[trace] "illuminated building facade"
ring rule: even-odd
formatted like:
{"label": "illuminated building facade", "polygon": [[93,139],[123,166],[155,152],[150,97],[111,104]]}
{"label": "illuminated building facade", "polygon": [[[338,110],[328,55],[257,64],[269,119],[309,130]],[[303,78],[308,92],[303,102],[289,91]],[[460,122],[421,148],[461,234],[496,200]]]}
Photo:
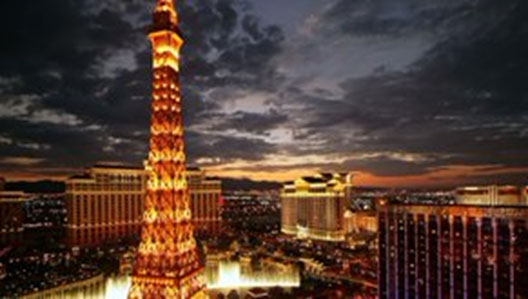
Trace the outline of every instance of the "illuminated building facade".
{"label": "illuminated building facade", "polygon": [[107,165],[97,165],[82,175],[74,176],[68,179],[66,183],[66,198],[65,196],[67,215],[66,229],[67,243],[71,246],[96,246],[110,240],[114,241],[121,238],[126,238],[139,235],[143,210],[147,178],[147,172],[141,168]]}
{"label": "illuminated building facade", "polygon": [[345,174],[337,174],[323,173],[312,177],[304,177],[292,182],[285,184],[281,194],[281,230],[284,234],[293,235],[299,238],[306,238],[325,241],[345,241],[345,233],[344,216],[346,205],[352,185],[352,176]]}
{"label": "illuminated building facade", "polygon": [[22,239],[24,230],[24,222],[25,218],[24,205],[30,200],[28,195],[22,192],[0,192],[0,244],[15,244]]}
{"label": "illuminated building facade", "polygon": [[0,177],[0,191],[1,191],[5,190],[5,186],[6,182],[4,178]]}
{"label": "illuminated building facade", "polygon": [[378,228],[378,224],[377,213],[373,211],[353,211],[347,210],[344,215],[345,231],[346,234],[366,232],[371,233],[377,232]]}
{"label": "illuminated building facade", "polygon": [[150,150],[147,165],[149,176],[146,195],[141,240],[135,261],[129,298],[155,299],[162,298],[206,298],[204,271],[200,261],[196,244],[193,235],[189,193],[186,177],[186,160],[183,135],[182,104],[180,92],[179,71],[180,50],[183,42],[178,25],[178,17],[172,0],[158,0],[153,17],[154,22],[149,34],[153,49],[153,93]]}
{"label": "illuminated building facade", "polygon": [[528,207],[524,206],[442,205],[386,205],[379,208],[379,255],[378,290],[380,299],[390,298],[528,298]]}
{"label": "illuminated building facade", "polygon": [[222,185],[221,180],[207,178],[205,171],[198,168],[187,168],[186,175],[190,192],[191,200],[191,210],[195,231],[215,233],[220,229],[221,223],[220,207],[222,199]]}
{"label": "illuminated building facade", "polygon": [[524,205],[526,202],[523,196],[523,190],[516,186],[502,186],[493,185],[489,186],[463,187],[456,189],[456,199],[458,204],[481,205]]}
{"label": "illuminated building facade", "polygon": [[[69,178],[66,183],[66,190],[65,205],[67,213],[66,229],[67,243],[71,246],[96,246],[101,245],[106,241],[113,241],[123,238],[135,238],[140,236],[148,173],[142,168],[111,165],[97,165],[83,174]],[[218,202],[221,198],[221,181],[205,178],[205,171],[191,168],[187,170],[191,200],[192,214],[196,229],[214,233],[219,229],[221,222]]]}

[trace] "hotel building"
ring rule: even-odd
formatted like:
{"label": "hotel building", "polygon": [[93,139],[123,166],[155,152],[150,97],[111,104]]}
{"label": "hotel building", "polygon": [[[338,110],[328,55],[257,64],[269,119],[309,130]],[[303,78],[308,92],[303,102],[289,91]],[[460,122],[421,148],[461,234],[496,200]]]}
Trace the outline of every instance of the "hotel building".
{"label": "hotel building", "polygon": [[22,239],[24,230],[25,213],[24,206],[30,199],[28,195],[22,192],[0,192],[0,244],[11,244],[16,243]]}
{"label": "hotel building", "polygon": [[[141,229],[141,224],[144,208],[144,200],[148,175],[147,171],[142,168],[108,165],[97,165],[81,175],[74,176],[66,181],[66,202],[67,218],[66,227],[67,243],[72,246],[96,246],[108,241],[114,241],[121,238],[139,237]],[[187,177],[190,192],[193,221],[198,232],[217,232],[220,228],[221,219],[219,205],[222,193],[220,180],[208,179],[205,175],[205,171],[195,168],[188,168]]]}
{"label": "hotel building", "polygon": [[209,233],[215,233],[220,230],[222,218],[221,219],[220,209],[222,198],[222,185],[221,180],[207,178],[204,170],[198,168],[188,167],[186,173],[191,199],[191,209],[193,222],[195,227],[193,231],[200,233],[208,232]]}
{"label": "hotel building", "polygon": [[344,216],[346,205],[352,185],[352,176],[347,174],[337,174],[324,173],[311,177],[303,177],[293,182],[287,183],[284,186],[281,195],[281,230],[284,234],[291,235],[301,238],[306,238],[325,241],[345,241],[345,233]]}
{"label": "hotel building", "polygon": [[470,204],[483,205],[525,205],[526,203],[524,194],[527,190],[514,186],[502,186],[492,185],[490,186],[460,187],[456,191],[456,200],[458,204]]}
{"label": "hotel building", "polygon": [[66,183],[66,197],[67,221],[66,226],[67,244],[74,246],[90,246],[99,245],[105,241],[139,235],[144,204],[144,198],[148,173],[142,168],[135,168],[111,165],[97,165],[88,170],[85,174],[71,177]]}
{"label": "hotel building", "polygon": [[344,215],[345,231],[346,234],[363,233],[374,233],[378,231],[378,224],[377,213],[374,211],[353,211],[347,210]]}
{"label": "hotel building", "polygon": [[379,206],[378,214],[379,228],[379,251],[378,290],[380,299],[393,298],[528,298],[528,206],[456,205],[392,205]]}

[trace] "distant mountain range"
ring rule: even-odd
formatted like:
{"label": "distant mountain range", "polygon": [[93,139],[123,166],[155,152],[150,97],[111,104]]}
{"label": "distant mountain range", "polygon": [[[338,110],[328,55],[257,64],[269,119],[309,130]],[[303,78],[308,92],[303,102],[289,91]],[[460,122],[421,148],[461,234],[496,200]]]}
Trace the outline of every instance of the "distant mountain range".
{"label": "distant mountain range", "polygon": [[[45,181],[28,182],[30,181],[19,181],[7,182],[5,188],[6,191],[23,191],[27,193],[60,193],[65,192],[65,182],[59,181],[43,180]],[[215,178],[222,180],[223,190],[228,191],[243,191],[256,190],[260,191],[273,190],[277,190],[281,188],[282,184],[278,182],[266,181],[255,181],[248,179],[220,178]]]}
{"label": "distant mountain range", "polygon": [[23,191],[27,193],[61,193],[65,191],[65,183],[61,181],[42,180],[44,181],[28,182],[30,181],[19,181],[7,182],[5,186],[6,191]]}
{"label": "distant mountain range", "polygon": [[222,178],[216,178],[222,180],[222,187],[224,191],[245,191],[254,190],[261,191],[274,190],[278,190],[282,187],[282,183],[278,182],[270,181],[256,181],[249,179]]}

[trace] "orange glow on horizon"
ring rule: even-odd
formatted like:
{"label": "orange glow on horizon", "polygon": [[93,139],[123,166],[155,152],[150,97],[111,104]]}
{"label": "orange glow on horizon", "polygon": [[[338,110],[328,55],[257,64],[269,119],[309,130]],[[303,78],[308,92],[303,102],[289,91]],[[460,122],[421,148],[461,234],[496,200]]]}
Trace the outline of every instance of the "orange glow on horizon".
{"label": "orange glow on horizon", "polygon": [[[431,170],[429,173],[421,175],[381,176],[365,172],[357,172],[352,169],[350,171],[354,173],[354,185],[359,186],[386,187],[425,187],[446,186],[450,185],[454,186],[464,184],[466,179],[474,177],[492,175],[498,175],[510,173],[528,173],[528,168],[521,167],[498,169],[489,169],[490,165],[471,166],[459,165],[452,165],[441,168]],[[303,176],[309,176],[315,173],[323,171],[323,169],[316,168],[294,169],[270,171],[261,171],[250,169],[238,169],[224,168],[224,166],[211,167],[208,172],[215,176],[237,178],[246,178],[261,181],[276,181],[280,182],[291,181]]]}
{"label": "orange glow on horizon", "polygon": [[[422,175],[382,176],[378,176],[365,172],[355,172],[354,169],[349,170],[354,173],[354,185],[359,186],[388,187],[433,187],[441,185],[444,186],[458,186],[466,184],[466,179],[470,179],[474,177],[490,175],[498,175],[512,173],[528,173],[528,168],[518,167],[499,169],[489,169],[491,165],[472,166],[452,165]],[[315,167],[311,168],[294,168],[283,170],[270,171],[249,169],[237,169],[221,166],[205,167],[210,175],[224,178],[245,179],[251,179],[257,181],[267,181],[282,182],[291,181],[303,176],[310,176],[323,170]],[[23,172],[8,172],[0,173],[0,176],[10,181],[24,181],[33,182],[47,180],[63,181],[68,178],[71,174],[80,171],[77,169],[49,168],[51,169],[37,169],[33,171]],[[327,169],[334,172],[335,170]]]}
{"label": "orange glow on horizon", "polygon": [[[352,168],[351,171],[355,174],[354,179],[354,185],[359,186],[388,187],[433,187],[441,185],[444,186],[459,186],[467,183],[465,179],[470,179],[474,177],[490,175],[498,175],[512,173],[528,173],[528,168],[519,167],[499,169],[489,169],[491,165],[472,166],[452,165],[422,175],[382,176],[378,176],[365,172],[355,172]],[[215,166],[213,167],[204,167],[210,175],[224,178],[245,179],[251,179],[257,181],[267,181],[282,182],[291,181],[303,176],[310,176],[323,170],[315,167],[311,168],[295,168],[283,170],[269,171],[262,170],[225,168],[225,166]],[[47,180],[64,181],[73,173],[79,172],[75,169],[49,168],[51,169],[39,169],[29,172],[8,172],[0,173],[0,176],[10,181],[24,181],[33,182]]]}

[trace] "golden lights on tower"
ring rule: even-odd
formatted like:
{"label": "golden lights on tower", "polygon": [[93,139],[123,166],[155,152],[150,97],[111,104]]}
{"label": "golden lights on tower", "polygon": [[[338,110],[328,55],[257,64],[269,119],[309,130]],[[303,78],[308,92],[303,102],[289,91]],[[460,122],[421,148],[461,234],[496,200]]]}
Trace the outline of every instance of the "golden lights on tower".
{"label": "golden lights on tower", "polygon": [[178,26],[178,17],[172,0],[158,0],[154,14],[154,22],[150,30],[149,36],[153,47],[153,93],[150,150],[147,165],[150,176],[148,182],[141,241],[135,263],[129,298],[206,298],[203,268],[200,263],[193,231],[185,166],[186,160],[183,135],[182,104],[180,92],[179,71],[180,50],[183,43]]}

